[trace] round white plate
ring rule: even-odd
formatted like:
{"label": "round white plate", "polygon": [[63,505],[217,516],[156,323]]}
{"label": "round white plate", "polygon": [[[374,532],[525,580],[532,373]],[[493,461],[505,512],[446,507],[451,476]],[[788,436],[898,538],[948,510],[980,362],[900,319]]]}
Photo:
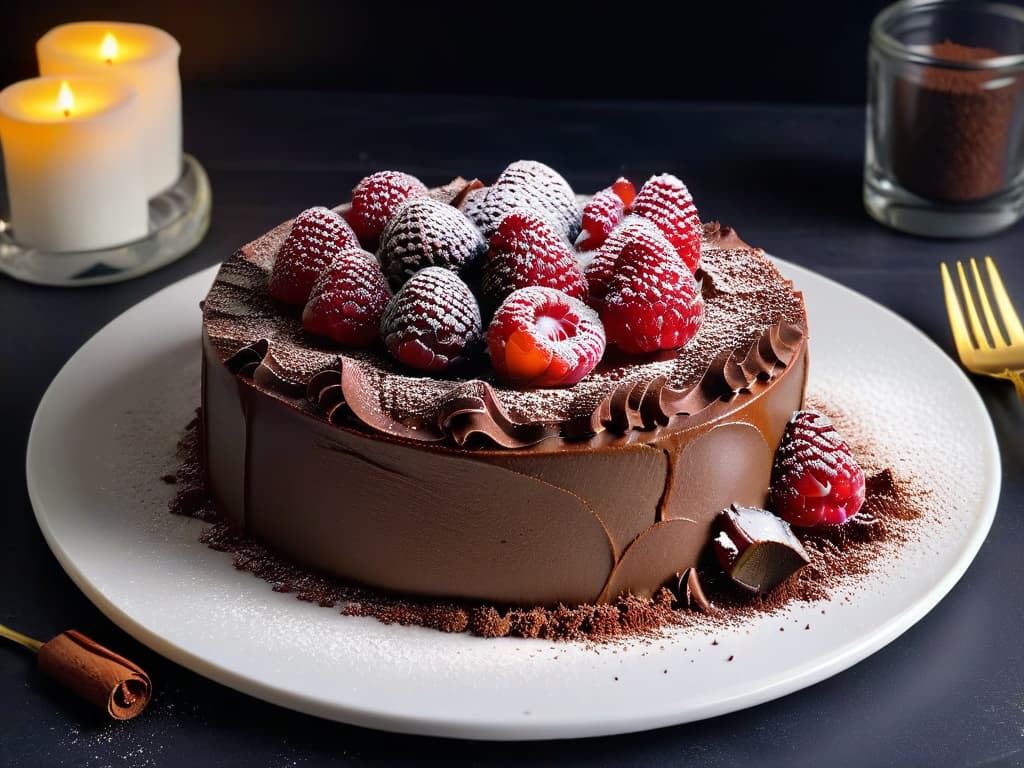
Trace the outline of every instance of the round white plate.
{"label": "round white plate", "polygon": [[806,293],[813,336],[811,390],[841,404],[890,448],[900,470],[915,473],[947,502],[933,513],[946,519],[878,571],[824,603],[805,604],[710,634],[679,631],[665,639],[605,647],[515,639],[488,640],[350,617],[273,592],[265,582],[233,569],[229,557],[197,542],[202,523],[168,514],[166,504],[173,490],[158,479],[174,468],[174,442],[199,403],[199,302],[212,282],[214,270],[200,272],[161,291],[118,317],[81,348],[53,381],[35,416],[27,452],[27,484],[40,527],[57,558],[76,584],[114,622],[157,652],[213,680],[277,704],[339,721],[396,731],[468,738],[535,739],[613,734],[691,721],[752,706],[815,683],[856,663],[912,626],[950,590],[976,554],[996,512],[1001,465],[991,422],[974,388],[951,360],[915,328],[884,308],[812,272],[781,261],[781,269]]}

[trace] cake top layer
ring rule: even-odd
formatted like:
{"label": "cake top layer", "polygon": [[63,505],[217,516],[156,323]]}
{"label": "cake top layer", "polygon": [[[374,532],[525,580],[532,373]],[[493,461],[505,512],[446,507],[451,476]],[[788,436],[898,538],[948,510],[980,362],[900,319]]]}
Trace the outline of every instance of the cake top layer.
{"label": "cake top layer", "polygon": [[224,263],[203,305],[204,328],[222,361],[256,387],[334,423],[404,440],[452,444],[466,448],[512,448],[648,441],[665,429],[684,429],[708,421],[738,399],[757,395],[789,362],[805,342],[807,330],[803,299],[760,250],[745,245],[731,229],[705,224],[698,277],[706,305],[702,328],[682,349],[645,356],[627,356],[610,349],[596,369],[573,386],[561,389],[520,390],[496,382],[490,369],[462,372],[462,378],[440,378],[410,373],[380,349],[346,350],[303,332],[299,311],[271,300],[266,287],[274,259],[292,224],[289,220],[245,246]]}

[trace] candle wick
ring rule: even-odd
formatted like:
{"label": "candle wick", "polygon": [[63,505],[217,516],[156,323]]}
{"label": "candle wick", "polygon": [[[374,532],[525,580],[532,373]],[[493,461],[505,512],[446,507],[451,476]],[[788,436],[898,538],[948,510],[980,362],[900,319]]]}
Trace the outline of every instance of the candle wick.
{"label": "candle wick", "polygon": [[70,117],[71,112],[70,109],[65,109],[64,108],[63,113],[66,118]]}
{"label": "candle wick", "polygon": [[112,58],[108,58],[105,60],[106,64],[111,65],[113,64],[113,60]]}

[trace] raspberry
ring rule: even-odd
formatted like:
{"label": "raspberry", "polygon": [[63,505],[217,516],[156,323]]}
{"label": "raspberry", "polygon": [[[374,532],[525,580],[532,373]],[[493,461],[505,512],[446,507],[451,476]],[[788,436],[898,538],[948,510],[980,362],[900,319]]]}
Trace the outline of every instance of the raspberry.
{"label": "raspberry", "polygon": [[614,267],[614,273],[599,312],[610,342],[631,355],[676,348],[685,345],[699,330],[703,320],[704,303],[694,276],[669,247],[661,247],[639,240],[633,240],[625,245]]}
{"label": "raspberry", "polygon": [[482,322],[478,305],[466,284],[452,271],[441,267],[429,267],[416,273],[393,297],[384,311],[381,321],[380,332],[388,349],[395,358],[409,367],[428,372],[441,372],[452,368],[468,359],[477,349],[482,339]]}
{"label": "raspberry", "polygon": [[624,177],[619,177],[611,187],[612,191],[621,199],[627,212],[631,210],[632,205],[636,195],[636,191],[632,182]]}
{"label": "raspberry", "polygon": [[622,199],[609,187],[595,194],[584,206],[582,218],[582,231],[576,242],[576,247],[584,252],[593,250],[601,246],[624,215],[624,204]]}
{"label": "raspberry", "polygon": [[587,265],[585,271],[589,292],[589,303],[599,311],[615,269],[615,265],[623,249],[628,243],[637,241],[663,253],[674,254],[674,249],[654,224],[643,218],[631,216],[626,218],[612,232]]}
{"label": "raspberry", "polygon": [[576,383],[590,372],[599,362],[605,349],[605,333],[597,313],[581,302],[555,289],[546,287],[528,287],[517,290],[508,296],[497,311],[488,329],[487,342],[492,364],[500,379],[520,387],[567,387]]}
{"label": "raspberry", "polygon": [[303,327],[309,333],[327,337],[340,344],[358,347],[368,346],[379,339],[380,319],[391,295],[387,282],[373,255],[356,247],[342,252],[322,274],[314,286],[302,316]]}
{"label": "raspberry", "polygon": [[400,205],[410,198],[422,197],[428,195],[428,189],[420,180],[408,174],[395,171],[380,171],[362,179],[353,190],[350,210],[348,214],[348,221],[364,246],[371,250],[375,249],[385,225]]}
{"label": "raspberry", "polygon": [[268,286],[269,293],[275,299],[289,304],[304,305],[308,299],[311,290],[318,277],[344,249],[360,246],[355,234],[339,213],[324,207],[314,207],[303,211],[294,220],[291,231],[280,248],[272,268]]}
{"label": "raspberry", "polygon": [[806,527],[841,524],[858,512],[864,502],[865,480],[863,471],[854,458],[847,444],[834,428],[829,418],[815,411],[796,411],[787,426],[774,459],[770,494],[775,513],[794,526]]}
{"label": "raspberry", "polygon": [[377,256],[393,287],[398,288],[410,277],[423,268],[437,265],[458,273],[485,253],[487,246],[479,231],[467,217],[453,206],[426,197],[407,201],[395,212],[382,233]]}
{"label": "raspberry", "polygon": [[691,271],[695,271],[699,262],[702,227],[696,207],[686,185],[678,178],[669,173],[650,178],[642,187],[632,202],[631,212],[654,222],[675,248],[678,254]]}
{"label": "raspberry", "polygon": [[486,262],[483,270],[482,291],[494,308],[515,289],[531,286],[543,286],[557,289],[581,301],[587,297],[586,283],[572,250],[562,238],[538,216],[525,210],[515,210],[502,218],[492,236]]}
{"label": "raspberry", "polygon": [[490,236],[503,216],[516,208],[524,208],[538,215],[546,221],[570,243],[579,234],[581,213],[573,190],[563,177],[551,168],[539,162],[520,160],[508,166],[489,189],[474,219],[483,230],[485,235]]}

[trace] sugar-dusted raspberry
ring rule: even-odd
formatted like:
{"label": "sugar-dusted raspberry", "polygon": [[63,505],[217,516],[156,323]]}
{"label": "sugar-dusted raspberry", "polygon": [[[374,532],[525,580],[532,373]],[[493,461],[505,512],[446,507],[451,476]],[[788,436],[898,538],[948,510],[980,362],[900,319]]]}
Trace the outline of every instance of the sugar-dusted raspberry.
{"label": "sugar-dusted raspberry", "polygon": [[419,179],[403,172],[384,170],[363,178],[353,190],[351,205],[348,215],[348,220],[364,247],[373,251],[376,247],[383,229],[398,207],[408,199],[427,196],[429,190]]}
{"label": "sugar-dusted raspberry", "polygon": [[858,512],[864,502],[865,480],[863,471],[853,456],[847,444],[835,429],[828,417],[813,411],[796,411],[787,426],[775,455],[771,483],[771,501],[775,513],[794,526],[806,527],[841,524]]}
{"label": "sugar-dusted raspberry", "polygon": [[614,228],[623,219],[625,207],[621,198],[609,187],[598,192],[584,205],[582,219],[582,230],[575,244],[578,249],[584,252],[594,250],[602,245]]}
{"label": "sugar-dusted raspberry", "polygon": [[585,275],[588,285],[590,305],[599,311],[615,269],[615,265],[624,247],[631,242],[638,241],[661,253],[673,253],[674,249],[657,227],[651,222],[640,217],[628,216],[615,228],[602,245],[595,253],[585,269]]}
{"label": "sugar-dusted raspberry", "polygon": [[476,300],[464,282],[453,272],[442,267],[429,267],[418,272],[404,284],[387,305],[381,320],[380,333],[388,349],[395,358],[409,367],[428,372],[440,372],[453,368],[471,357],[478,349],[482,340],[482,320]]}
{"label": "sugar-dusted raspberry", "polygon": [[567,181],[551,167],[535,161],[520,160],[508,166],[489,189],[479,208],[476,220],[487,236],[491,234],[503,216],[513,210],[519,208],[530,210],[545,220],[567,241],[572,242],[580,231],[581,212],[574,193]]}
{"label": "sugar-dusted raspberry", "polygon": [[555,289],[544,287],[526,287],[509,294],[495,314],[487,333],[487,344],[493,366],[500,379],[519,387],[566,387],[575,384],[592,370],[600,360],[605,348],[605,333],[597,313],[581,302]]}
{"label": "sugar-dusted raspberry", "polygon": [[655,223],[675,248],[682,261],[694,272],[699,264],[702,227],[698,213],[689,190],[680,179],[670,174],[661,174],[650,178],[640,189],[632,203],[631,212]]}
{"label": "sugar-dusted raspberry", "polygon": [[302,317],[303,327],[307,332],[326,337],[340,344],[358,347],[368,346],[379,339],[381,316],[391,296],[387,282],[373,255],[358,248],[352,248],[342,252],[322,274],[313,287]]}
{"label": "sugar-dusted raspberry", "polygon": [[505,297],[517,289],[532,286],[543,286],[557,289],[577,299],[584,300],[587,295],[586,283],[571,247],[540,217],[528,211],[517,209],[502,217],[490,240],[489,249],[483,271],[482,290],[492,308],[497,307]]}
{"label": "sugar-dusted raspberry", "polygon": [[678,348],[686,344],[698,331],[703,321],[704,303],[694,276],[673,251],[637,239],[625,244],[614,268],[614,273],[601,306],[600,314],[609,342],[631,355]]}
{"label": "sugar-dusted raspberry", "polygon": [[457,273],[469,266],[486,252],[487,245],[479,231],[465,215],[452,206],[426,197],[410,200],[399,207],[383,231],[377,256],[393,287],[397,289],[410,277],[422,269],[432,266],[442,267]]}
{"label": "sugar-dusted raspberry", "polygon": [[476,227],[459,209],[427,198],[417,198],[401,205],[384,228],[376,255],[392,287],[397,289],[417,272],[429,266],[439,266],[459,273],[487,252],[487,244]]}
{"label": "sugar-dusted raspberry", "polygon": [[621,199],[627,212],[630,212],[634,200],[636,195],[636,190],[634,184],[628,179],[624,177],[619,177],[611,186],[612,191]]}
{"label": "sugar-dusted raspberry", "polygon": [[268,285],[269,294],[279,301],[300,306],[306,303],[313,285],[320,275],[343,250],[360,246],[355,234],[339,213],[324,207],[314,207],[303,211],[295,218],[290,232],[279,250],[273,265]]}

